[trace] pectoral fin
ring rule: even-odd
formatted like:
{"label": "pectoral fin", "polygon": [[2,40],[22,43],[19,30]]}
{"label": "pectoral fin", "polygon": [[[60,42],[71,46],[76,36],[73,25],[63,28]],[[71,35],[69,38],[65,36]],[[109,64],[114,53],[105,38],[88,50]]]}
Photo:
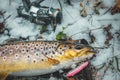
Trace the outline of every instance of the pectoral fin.
{"label": "pectoral fin", "polygon": [[58,60],[50,58],[48,58],[48,60],[51,64],[56,65],[60,63]]}
{"label": "pectoral fin", "polygon": [[5,80],[7,78],[8,74],[7,72],[0,72],[0,80]]}

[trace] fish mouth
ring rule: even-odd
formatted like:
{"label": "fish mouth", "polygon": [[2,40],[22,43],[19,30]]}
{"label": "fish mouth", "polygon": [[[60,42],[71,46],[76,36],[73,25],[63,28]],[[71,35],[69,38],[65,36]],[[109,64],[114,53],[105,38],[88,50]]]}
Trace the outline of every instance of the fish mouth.
{"label": "fish mouth", "polygon": [[95,54],[95,52],[93,48],[91,47],[86,47],[79,50],[76,50],[77,54],[76,57],[77,57],[81,60],[87,60],[92,58]]}
{"label": "fish mouth", "polygon": [[93,48],[91,47],[86,47],[79,50],[76,50],[77,54],[78,57],[84,55],[95,54],[95,52]]}

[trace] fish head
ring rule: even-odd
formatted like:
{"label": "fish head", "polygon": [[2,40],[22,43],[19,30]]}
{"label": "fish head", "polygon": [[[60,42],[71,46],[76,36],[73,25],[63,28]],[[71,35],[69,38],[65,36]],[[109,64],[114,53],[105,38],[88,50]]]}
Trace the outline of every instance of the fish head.
{"label": "fish head", "polygon": [[68,44],[69,48],[65,50],[63,55],[60,57],[60,61],[73,60],[75,61],[77,59],[78,62],[87,60],[91,58],[92,58],[95,53],[94,49],[92,47],[82,44],[69,44],[69,46]]}

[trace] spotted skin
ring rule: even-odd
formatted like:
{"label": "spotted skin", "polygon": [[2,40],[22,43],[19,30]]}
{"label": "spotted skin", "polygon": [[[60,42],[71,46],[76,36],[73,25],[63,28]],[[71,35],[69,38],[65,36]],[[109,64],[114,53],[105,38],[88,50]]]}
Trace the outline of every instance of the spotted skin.
{"label": "spotted skin", "polygon": [[[20,72],[23,72],[22,74],[24,75],[24,71],[31,71],[28,75],[30,74],[30,76],[33,75],[32,72],[39,72],[34,75],[40,75],[44,73],[39,71],[46,70],[48,70],[48,72],[46,72],[43,74],[51,72],[50,68],[51,69],[54,71],[56,70],[52,69],[54,67],[58,68],[57,67],[61,66],[61,64],[65,63],[69,63],[69,60],[72,60],[77,57],[81,57],[79,61],[78,59],[77,62],[79,62],[83,59],[87,58],[92,55],[94,54],[94,53],[91,48],[75,49],[76,44],[75,44],[72,42],[66,42],[48,41],[40,41],[22,42],[17,42],[19,41],[7,44],[5,44],[0,46],[0,80],[4,80],[7,76],[5,75],[14,73],[16,74]],[[63,64],[62,66],[64,66]],[[2,79],[1,77],[2,75]]]}

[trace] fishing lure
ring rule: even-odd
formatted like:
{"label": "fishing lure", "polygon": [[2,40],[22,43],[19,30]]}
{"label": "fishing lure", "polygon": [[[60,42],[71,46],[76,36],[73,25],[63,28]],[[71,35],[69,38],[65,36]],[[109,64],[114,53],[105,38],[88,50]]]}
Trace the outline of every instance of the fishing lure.
{"label": "fishing lure", "polygon": [[66,76],[69,77],[76,75],[78,73],[86,67],[89,63],[88,61],[82,64],[82,65],[77,68],[76,68],[68,73],[67,74]]}
{"label": "fishing lure", "polygon": [[40,75],[57,71],[58,70],[65,68],[69,68],[72,64],[78,63],[84,60],[91,58],[95,53],[93,49],[94,48],[88,47],[85,45],[83,45],[79,44],[79,42],[75,40],[75,41],[40,41],[27,41],[23,42],[17,41],[14,42],[1,45],[0,46],[0,80],[5,80],[8,75],[23,76],[29,76]]}

